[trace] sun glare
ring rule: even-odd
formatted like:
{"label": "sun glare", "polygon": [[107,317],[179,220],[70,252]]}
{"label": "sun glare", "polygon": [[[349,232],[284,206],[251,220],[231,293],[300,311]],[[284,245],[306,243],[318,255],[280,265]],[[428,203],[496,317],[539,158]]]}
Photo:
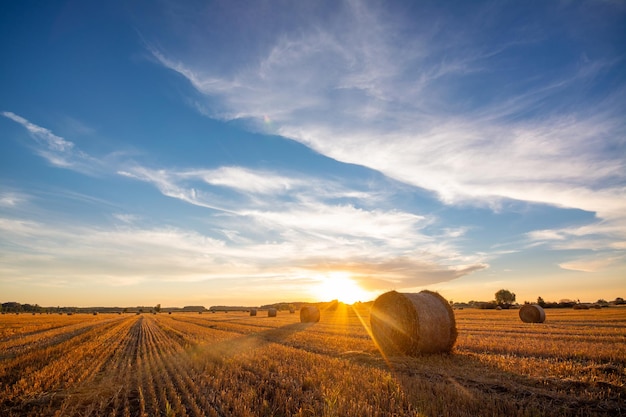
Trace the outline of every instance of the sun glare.
{"label": "sun glare", "polygon": [[351,304],[357,301],[368,301],[369,293],[362,288],[352,279],[348,273],[338,272],[333,272],[319,277],[320,282],[315,291],[317,296],[324,301],[337,300],[347,304]]}

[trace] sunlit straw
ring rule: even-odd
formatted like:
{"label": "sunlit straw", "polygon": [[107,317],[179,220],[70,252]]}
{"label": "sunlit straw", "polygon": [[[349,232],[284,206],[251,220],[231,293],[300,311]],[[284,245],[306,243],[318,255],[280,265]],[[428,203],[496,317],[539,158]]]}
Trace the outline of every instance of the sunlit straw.
{"label": "sunlit straw", "polygon": [[388,367],[391,368],[391,363],[382,348],[378,343],[373,335],[371,329],[367,324],[363,318],[359,313],[357,309],[354,308],[354,305],[350,305],[364,328],[381,354]]}

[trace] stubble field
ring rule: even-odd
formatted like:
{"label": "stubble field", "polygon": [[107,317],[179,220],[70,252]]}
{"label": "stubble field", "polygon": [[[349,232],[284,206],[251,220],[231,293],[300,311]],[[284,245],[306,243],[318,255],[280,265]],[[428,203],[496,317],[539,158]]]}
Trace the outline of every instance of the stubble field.
{"label": "stubble field", "polygon": [[547,320],[542,324],[522,324],[516,310],[491,311],[467,309],[455,311],[459,336],[453,353],[416,357],[383,357],[368,334],[369,310],[365,305],[355,308],[340,304],[335,311],[323,311],[320,323],[300,324],[298,315],[280,311],[274,319],[261,310],[256,318],[244,313],[212,313],[61,315],[8,314],[0,316],[0,416],[423,416],[626,416],[626,308],[614,307],[597,310],[546,310]]}

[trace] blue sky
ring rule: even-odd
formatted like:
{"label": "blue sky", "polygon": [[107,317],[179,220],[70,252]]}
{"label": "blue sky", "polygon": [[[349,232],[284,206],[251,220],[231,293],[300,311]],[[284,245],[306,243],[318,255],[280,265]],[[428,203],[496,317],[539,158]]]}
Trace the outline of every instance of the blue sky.
{"label": "blue sky", "polygon": [[391,289],[406,292],[432,289],[455,301],[488,300],[502,287],[517,293],[517,301],[614,298],[626,294],[626,5],[620,0],[500,2],[395,1],[391,2],[173,1],[122,1],[3,2],[0,16],[0,299],[46,305],[170,305],[261,304],[279,301],[344,299],[365,301]]}

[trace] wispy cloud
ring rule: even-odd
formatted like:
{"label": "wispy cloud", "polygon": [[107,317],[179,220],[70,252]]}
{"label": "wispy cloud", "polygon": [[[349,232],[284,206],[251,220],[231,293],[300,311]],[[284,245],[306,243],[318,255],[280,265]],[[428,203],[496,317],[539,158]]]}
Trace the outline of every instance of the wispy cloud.
{"label": "wispy cloud", "polygon": [[[423,231],[433,221],[432,217],[380,206],[380,191],[367,184],[346,186],[338,180],[287,172],[258,170],[237,166],[225,166],[212,169],[189,168],[176,170],[147,168],[131,161],[117,161],[106,168],[124,177],[148,183],[156,188],[165,196],[214,211],[203,220],[211,235],[203,235],[178,228],[146,228],[141,226],[142,218],[131,213],[120,213],[118,208],[100,200],[94,203],[114,210],[111,215],[117,222],[113,230],[78,224],[57,225],[21,219],[17,212],[0,220],[3,237],[0,243],[12,253],[16,268],[28,258],[32,276],[47,276],[55,272],[71,278],[70,268],[80,266],[78,275],[90,273],[95,277],[119,276],[116,282],[135,283],[148,276],[164,280],[193,280],[274,276],[283,278],[291,276],[310,277],[318,273],[321,265],[338,267],[352,265],[364,281],[371,282],[393,264],[393,285],[398,288],[454,279],[486,267],[479,256],[459,257],[453,242],[459,231],[433,237]],[[41,146],[37,150],[53,151],[67,163],[57,166],[82,172],[79,163],[96,159],[75,149],[72,143],[12,113],[4,115],[23,125]],[[19,193],[3,193],[1,204],[12,209],[19,201]],[[92,199],[83,195],[70,197],[92,204]],[[30,248],[21,252],[17,247]]]}
{"label": "wispy cloud", "polygon": [[221,279],[250,279],[257,278],[283,280],[296,277],[313,277],[325,272],[350,269],[357,278],[366,282],[378,279],[397,288],[422,285],[454,279],[485,267],[487,265],[448,266],[429,261],[390,254],[376,253],[374,244],[367,248],[367,242],[346,238],[341,242],[314,238],[306,239],[299,235],[282,235],[281,241],[249,241],[245,244],[230,242],[179,228],[144,228],[134,225],[112,228],[48,223],[4,217],[0,219],[4,260],[2,264],[2,271],[20,270],[20,277],[35,280],[63,276],[70,282],[84,282],[90,280],[101,283],[114,275],[118,284],[133,284],[148,279],[152,281],[197,281]]}
{"label": "wispy cloud", "polygon": [[74,144],[65,140],[62,138],[53,134],[50,130],[43,128],[32,123],[22,117],[10,112],[3,112],[2,115],[24,126],[33,136],[37,140],[46,147],[53,151],[62,152],[60,153],[71,151],[74,146]]}
{"label": "wispy cloud", "polygon": [[184,177],[199,177],[209,184],[219,186],[227,187],[243,191],[264,194],[283,194],[288,192],[295,187],[299,187],[303,184],[300,180],[278,175],[268,172],[259,172],[241,167],[222,167],[215,170],[194,171],[187,173],[181,175]]}
{"label": "wispy cloud", "polygon": [[621,217],[603,221],[597,221],[583,226],[554,229],[539,230],[528,233],[527,237],[532,245],[544,245],[550,249],[561,250],[567,250],[582,249],[595,251],[622,250],[626,245],[626,217]]}
{"label": "wispy cloud", "polygon": [[[229,214],[236,219],[239,239],[243,230],[262,236],[261,229],[269,236],[276,236],[281,239],[305,241],[312,236],[321,241],[331,242],[335,245],[342,241],[346,249],[358,240],[373,246],[373,242],[392,248],[408,249],[431,238],[419,232],[431,222],[431,218],[393,209],[369,208],[371,194],[366,190],[347,188],[333,181],[310,177],[286,176],[271,172],[258,171],[236,167],[227,167],[214,170],[191,170],[185,171],[151,170],[136,166],[128,171],[121,171],[120,174],[151,183],[165,195],[199,206],[219,210]],[[341,204],[330,202],[339,196],[354,202]],[[224,223],[225,219],[221,217],[219,221]]]}
{"label": "wispy cloud", "polygon": [[39,126],[20,116],[11,112],[5,111],[0,113],[5,117],[23,126],[29,133],[35,142],[35,151],[53,165],[59,167],[69,169],[83,173],[92,175],[101,171],[101,165],[100,161],[83,152],[76,147],[74,143],[52,133],[49,129]]}
{"label": "wispy cloud", "polygon": [[[446,37],[440,28],[452,22],[442,21],[417,28],[405,20],[364,3],[348,2],[346,8],[339,8],[340,18],[277,35],[264,54],[222,73],[214,67],[189,55],[181,61],[151,46],[151,52],[160,63],[187,78],[198,91],[212,98],[213,117],[232,119],[272,120],[278,134],[298,141],[332,158],[373,168],[397,180],[435,191],[446,204],[485,204],[496,208],[500,199],[513,199],[592,211],[615,228],[626,227],[622,213],[626,212],[626,160],[622,157],[626,127],[623,117],[625,88],[618,88],[600,98],[581,98],[578,87],[591,84],[617,64],[612,58],[573,62],[549,73],[507,75],[504,84],[488,84],[490,93],[464,87],[504,72],[505,55],[516,48],[529,46],[544,35],[525,32],[485,48],[470,26],[454,28],[465,37]],[[531,62],[515,62],[535,70]],[[411,31],[412,37],[400,36],[401,31]],[[482,94],[482,101],[472,99]]]}
{"label": "wispy cloud", "polygon": [[559,265],[560,268],[568,270],[584,272],[593,272],[605,270],[610,267],[618,264],[624,262],[624,256],[596,256],[593,257],[583,258],[561,263]]}
{"label": "wispy cloud", "polygon": [[28,200],[28,196],[22,193],[9,191],[0,192],[0,207],[13,208],[17,207]]}

